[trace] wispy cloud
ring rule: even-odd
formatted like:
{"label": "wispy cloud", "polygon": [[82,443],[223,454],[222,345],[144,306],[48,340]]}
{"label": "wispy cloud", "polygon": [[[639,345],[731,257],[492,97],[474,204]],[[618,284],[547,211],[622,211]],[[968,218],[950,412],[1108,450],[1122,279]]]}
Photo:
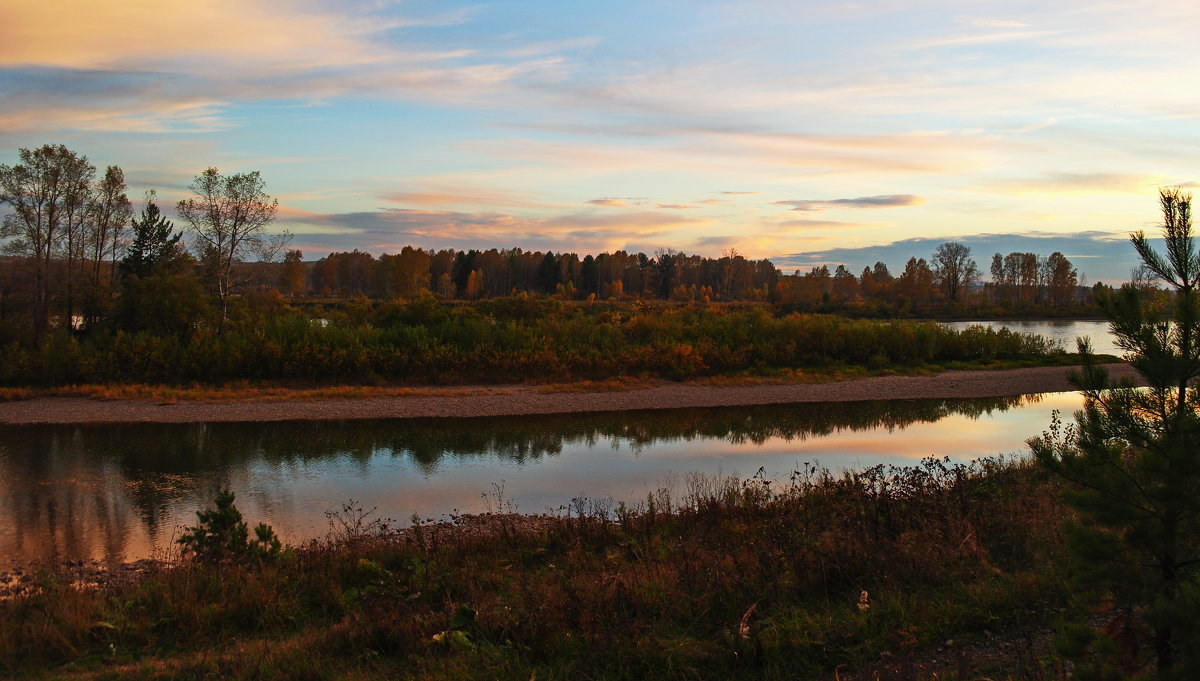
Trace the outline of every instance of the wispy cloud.
{"label": "wispy cloud", "polygon": [[[5,128],[35,131],[67,128],[116,131],[215,132],[242,123],[225,112],[225,104],[291,99],[322,103],[347,95],[391,98],[414,97],[449,103],[495,101],[498,91],[518,82],[552,82],[563,78],[564,59],[549,52],[553,45],[518,53],[497,49],[487,53],[470,47],[428,48],[395,40],[396,30],[461,24],[474,13],[470,7],[428,17],[399,16],[386,5],[354,2],[340,4],[335,12],[314,2],[275,0],[222,0],[172,4],[169,12],[152,0],[133,0],[103,4],[74,0],[39,3],[0,0],[5,19],[0,25],[0,82],[22,79],[31,98],[6,97],[0,104],[0,116]],[[199,101],[207,104],[204,114],[170,117],[161,110],[181,101],[194,108]]]}
{"label": "wispy cloud", "polygon": [[1089,281],[1121,282],[1128,279],[1130,269],[1137,264],[1137,259],[1129,245],[1127,234],[1101,231],[1085,231],[1071,234],[1057,234],[1041,232],[1029,232],[1009,234],[981,234],[910,238],[883,244],[849,248],[841,247],[775,256],[772,261],[785,270],[824,264],[845,264],[853,271],[878,261],[885,262],[897,275],[909,257],[928,257],[938,246],[947,241],[956,241],[969,246],[973,257],[985,272],[993,253],[1032,252],[1044,256],[1056,251],[1064,253]]}
{"label": "wispy cloud", "polygon": [[274,1],[211,0],[204,2],[172,4],[168,10],[156,0],[124,0],[118,3],[96,3],[83,0],[62,0],[54,2],[5,2],[5,19],[0,35],[5,48],[0,54],[0,66],[44,66],[78,69],[145,69],[181,61],[195,61],[199,67],[216,69],[232,63],[301,67],[370,62],[382,56],[361,39],[386,28],[361,19],[349,19],[346,15],[319,11],[316,7]]}
{"label": "wispy cloud", "polygon": [[1028,23],[1017,21],[992,18],[980,18],[967,21],[969,25],[982,28],[1025,28],[1030,27]]}
{"label": "wispy cloud", "polygon": [[1075,193],[1080,194],[1121,192],[1142,194],[1164,184],[1163,177],[1159,175],[1120,173],[1087,173],[1055,172],[1033,177],[997,181],[990,183],[984,188],[1003,192],[1059,194],[1064,193]]}
{"label": "wispy cloud", "polygon": [[628,207],[645,205],[647,197],[606,197],[594,199],[587,201],[587,204],[608,207]]}
{"label": "wispy cloud", "polygon": [[354,247],[377,252],[394,251],[408,245],[430,248],[506,248],[517,246],[528,249],[546,249],[594,252],[624,248],[633,241],[670,243],[669,235],[705,224],[704,220],[650,211],[625,213],[618,216],[568,213],[544,218],[529,218],[494,212],[468,212],[408,209],[385,209],[373,211],[327,214],[288,209],[280,211],[279,225],[303,236],[306,241],[320,243],[319,235],[337,236],[328,242],[344,244],[344,251]]}
{"label": "wispy cloud", "polygon": [[388,203],[404,206],[443,207],[494,207],[536,209],[546,208],[547,204],[528,192],[502,188],[451,183],[452,184],[418,182],[420,189],[404,191],[386,191],[379,194],[379,198]]}
{"label": "wispy cloud", "polygon": [[[656,145],[637,144],[637,140],[622,139],[616,144],[611,136],[574,132],[569,140],[522,137],[470,142],[464,145],[465,150],[497,158],[533,163],[592,178],[601,173],[636,173],[667,172],[708,177],[716,173],[736,172],[765,185],[783,173],[848,174],[871,176],[959,173],[978,168],[997,152],[999,141],[965,133],[917,132],[900,134],[830,135],[785,132],[749,125],[729,129],[661,126],[640,128],[637,135],[662,140]],[[727,196],[752,196],[748,193]]]}
{"label": "wispy cloud", "polygon": [[774,223],[779,230],[793,231],[797,228],[806,229],[817,229],[834,228],[838,229],[859,228],[870,226],[865,224],[843,221],[798,219],[796,220],[787,220]]}
{"label": "wispy cloud", "polygon": [[775,205],[791,206],[792,211],[819,211],[834,208],[865,208],[869,209],[910,206],[917,205],[924,201],[921,197],[909,194],[899,195],[882,195],[853,198],[831,199],[821,200],[815,199],[776,201]]}
{"label": "wispy cloud", "polygon": [[[574,250],[627,244],[710,247],[741,234],[738,248],[801,250],[821,238],[839,246],[956,230],[1123,228],[1153,217],[1155,186],[1195,179],[1193,151],[1200,99],[1179,79],[1200,69],[1189,27],[1200,26],[1200,7],[1180,0],[1141,5],[1068,0],[1052,3],[809,3],[763,0],[692,3],[584,3],[568,11],[535,3],[460,4],[351,0],[219,0],[166,6],[152,1],[0,0],[0,162],[8,162],[14,148],[61,141],[96,159],[119,163],[146,185],[179,190],[205,164],[260,170],[284,200],[326,213],[281,216],[327,240],[361,248],[419,238],[422,245],[549,247]],[[786,220],[828,216],[880,221]]]}
{"label": "wispy cloud", "polygon": [[944,37],[918,41],[908,45],[913,49],[919,49],[945,47],[956,47],[1024,41],[1052,36],[1059,36],[1069,31],[1065,30],[1009,30]]}
{"label": "wispy cloud", "polygon": [[593,48],[601,44],[601,38],[594,36],[585,36],[583,37],[539,42],[527,44],[520,47],[507,50],[505,53],[513,57],[526,58],[559,53],[565,50],[588,49]]}
{"label": "wispy cloud", "polygon": [[743,236],[715,235],[696,239],[693,243],[696,248],[705,249],[710,249],[715,247],[724,249],[742,242],[746,238]]}
{"label": "wispy cloud", "polygon": [[161,100],[154,98],[126,104],[105,105],[101,103],[85,106],[19,108],[6,111],[4,106],[0,104],[0,128],[8,132],[64,129],[90,131],[148,133],[212,133],[230,129],[234,124],[223,115],[226,109],[225,103],[206,99],[188,100]]}

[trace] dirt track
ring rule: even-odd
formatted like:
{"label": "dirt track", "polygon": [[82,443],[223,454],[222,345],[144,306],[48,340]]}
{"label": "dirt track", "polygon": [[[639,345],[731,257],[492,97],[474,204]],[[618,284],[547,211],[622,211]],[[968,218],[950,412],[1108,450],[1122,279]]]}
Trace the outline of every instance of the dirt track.
{"label": "dirt track", "polygon": [[[184,402],[164,404],[143,400],[102,400],[86,398],[44,398],[0,404],[0,424],[273,421],[390,418],[499,416],[577,412],[732,406],[804,402],[926,398],[989,397],[1073,390],[1066,377],[1070,367],[1044,367],[998,371],[950,371],[930,376],[888,376],[821,383],[795,384],[772,384],[720,387],[689,383],[664,382],[628,390],[596,392],[548,392],[544,387],[523,385],[435,390],[402,397],[285,401]],[[1105,365],[1113,376],[1136,378],[1136,374],[1125,364]]]}

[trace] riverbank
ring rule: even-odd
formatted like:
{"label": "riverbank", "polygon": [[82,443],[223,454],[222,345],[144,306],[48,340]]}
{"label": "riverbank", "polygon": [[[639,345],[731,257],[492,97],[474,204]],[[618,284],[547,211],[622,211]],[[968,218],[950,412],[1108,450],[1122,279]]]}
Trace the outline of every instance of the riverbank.
{"label": "riverbank", "polygon": [[875,468],[839,476],[815,471],[778,488],[729,478],[698,478],[679,496],[661,490],[634,508],[594,502],[562,516],[468,516],[394,532],[368,515],[350,511],[327,540],[289,549],[274,559],[226,558],[153,567],[128,582],[79,585],[73,574],[39,573],[29,593],[0,603],[0,674],[19,678],[494,679],[742,679],[783,678],[899,679],[976,678],[1032,661],[1031,672],[1056,673],[1048,627],[1069,604],[1058,488],[1035,465],[992,460],[964,466],[929,460],[920,466],[889,471]]}
{"label": "riverbank", "polygon": [[[985,371],[952,370],[930,375],[893,375],[813,383],[757,383],[746,385],[717,385],[698,382],[650,381],[591,389],[584,383],[577,389],[568,384],[549,386],[525,385],[422,388],[382,397],[369,397],[287,400],[178,401],[170,403],[146,399],[104,399],[73,397],[43,397],[0,404],[0,425],[46,424],[236,422],[402,418],[510,416],[588,412],[740,406],[813,402],[841,402],[888,399],[929,399],[994,397],[1074,390],[1066,377],[1074,367],[1057,366]],[[1104,364],[1112,376],[1137,381],[1140,377],[1125,363]]]}

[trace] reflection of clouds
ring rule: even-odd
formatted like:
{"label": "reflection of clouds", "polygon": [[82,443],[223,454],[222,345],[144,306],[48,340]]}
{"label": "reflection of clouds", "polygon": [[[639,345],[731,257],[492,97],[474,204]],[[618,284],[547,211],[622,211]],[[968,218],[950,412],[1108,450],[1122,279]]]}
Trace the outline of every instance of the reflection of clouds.
{"label": "reflection of clouds", "polygon": [[943,324],[952,328],[960,329],[973,325],[980,325],[993,328],[1005,327],[1013,331],[1037,334],[1059,344],[1068,352],[1076,352],[1076,338],[1081,337],[1087,338],[1091,341],[1093,353],[1120,356],[1126,355],[1126,351],[1116,345],[1107,321],[1035,322],[1026,322],[1015,320],[1006,322],[982,321],[948,322]]}
{"label": "reflection of clouds", "polygon": [[405,520],[415,513],[425,517],[487,510],[483,495],[504,479],[506,496],[525,512],[542,512],[581,496],[638,502],[672,476],[687,473],[747,475],[761,467],[771,476],[784,477],[802,461],[819,460],[834,467],[949,455],[968,458],[1022,450],[1024,439],[1044,429],[1052,408],[1067,413],[1078,407],[1076,394],[1044,395],[1040,403],[1021,398],[816,404],[460,420],[373,421],[8,428],[0,430],[0,555],[34,558],[101,557],[119,561],[170,549],[179,527],[195,524],[195,510],[209,506],[219,489],[231,488],[248,523],[268,522],[293,543],[325,535],[328,512],[353,499],[382,516]]}

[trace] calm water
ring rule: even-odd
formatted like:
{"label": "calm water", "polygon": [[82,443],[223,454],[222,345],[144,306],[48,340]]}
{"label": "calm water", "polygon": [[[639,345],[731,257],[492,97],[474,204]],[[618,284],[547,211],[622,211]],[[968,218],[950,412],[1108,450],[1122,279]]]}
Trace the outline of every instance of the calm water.
{"label": "calm water", "polygon": [[1013,330],[1041,335],[1062,345],[1067,352],[1076,352],[1076,337],[1086,337],[1091,340],[1093,353],[1120,356],[1126,352],[1116,346],[1109,331],[1108,321],[1085,321],[1051,320],[1049,321],[975,321],[945,322],[946,326],[959,329],[974,325],[999,328],[1004,327]]}
{"label": "calm water", "polygon": [[1052,408],[1069,413],[1080,405],[1076,393],[1019,398],[848,403],[514,418],[223,424],[11,427],[0,429],[0,556],[11,562],[79,558],[130,560],[170,547],[181,526],[195,522],[194,510],[209,504],[219,489],[232,488],[249,522],[268,521],[290,542],[324,535],[328,526],[324,514],[352,498],[390,518],[435,517],[458,510],[472,512],[513,506],[524,512],[555,511],[578,496],[638,502],[655,488],[681,481],[685,472],[748,476],[762,468],[766,475],[780,480],[807,461],[836,468],[912,463],[929,455],[963,460],[1004,453],[1024,454],[1024,440],[1047,427]]}
{"label": "calm water", "polygon": [[[657,488],[680,483],[687,472],[750,477],[761,468],[766,476],[781,480],[808,461],[834,469],[913,463],[928,455],[963,460],[1000,454],[1025,455],[1025,440],[1045,429],[1055,408],[1068,415],[1081,405],[1075,392],[1019,398],[819,404],[512,418],[228,424],[0,427],[0,564],[47,559],[133,560],[170,548],[181,527],[194,523],[194,510],[208,505],[220,489],[234,489],[239,507],[250,522],[268,521],[291,543],[325,535],[326,513],[352,499],[388,518],[437,518],[449,513],[515,509],[525,512],[557,511],[577,497],[637,502]],[[1074,336],[1090,335],[1098,351],[1117,355],[1104,322],[1007,322],[1007,326],[1073,343]]]}

